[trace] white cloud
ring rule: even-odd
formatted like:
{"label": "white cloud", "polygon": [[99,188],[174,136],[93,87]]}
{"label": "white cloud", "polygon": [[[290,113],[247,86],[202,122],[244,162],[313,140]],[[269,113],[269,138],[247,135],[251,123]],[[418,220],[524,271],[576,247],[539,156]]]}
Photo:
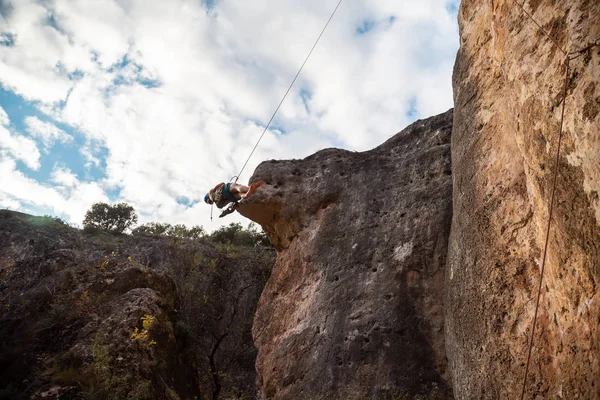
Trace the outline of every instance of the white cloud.
{"label": "white cloud", "polygon": [[0,106],[0,125],[8,127],[10,123],[10,120],[5,110]]}
{"label": "white cloud", "polygon": [[103,1],[55,0],[53,11],[57,22],[73,42],[75,48],[84,48],[94,52],[97,56],[97,60],[102,66],[107,67],[118,62],[128,51],[129,45],[128,27],[132,25],[124,10],[116,1]]}
{"label": "white cloud", "polygon": [[75,174],[72,173],[68,168],[60,166],[55,166],[52,172],[51,177],[52,182],[60,186],[68,188],[73,188],[78,184],[78,180]]}
{"label": "white cloud", "polygon": [[98,157],[94,155],[95,148],[94,146],[88,143],[80,147],[79,150],[80,154],[83,156],[86,161],[86,163],[84,166],[88,169],[93,165],[97,167],[101,166],[100,165],[100,161]]}
{"label": "white cloud", "polygon": [[94,202],[103,201],[108,203],[109,200],[98,182],[81,182],[73,179],[69,171],[57,169],[53,172],[54,184],[63,185],[54,187],[42,184],[28,177],[17,169],[15,161],[8,157],[1,157],[0,162],[0,176],[2,176],[2,185],[0,185],[0,207],[26,211],[32,208],[43,210],[43,212],[61,216],[73,223],[81,223],[86,212]]}
{"label": "white cloud", "polygon": [[24,119],[24,123],[26,124],[26,130],[32,137],[40,139],[47,150],[57,141],[63,143],[72,142],[73,138],[68,134],[51,123],[42,121],[38,118],[34,116],[29,116]]}
{"label": "white cloud", "polygon": [[[101,188],[119,193],[118,200],[129,201],[147,218],[173,222],[201,223],[210,228],[233,219],[209,221],[209,209],[202,202],[190,207],[177,202],[178,197],[201,201],[206,189],[238,173],[272,113],[337,1],[279,1],[255,0],[251,2],[217,1],[209,13],[199,1],[92,1],[56,0],[39,4],[24,0],[14,3],[15,10],[6,21],[6,30],[16,34],[14,47],[0,47],[0,83],[27,99],[39,101],[39,108],[59,122],[75,127],[88,141],[80,150],[89,167],[107,165]],[[285,133],[268,132],[239,180],[245,183],[261,160],[273,158],[302,158],[321,148],[334,146],[363,151],[377,145],[405,126],[414,116],[427,117],[452,107],[451,70],[459,40],[456,19],[446,11],[447,0],[408,0],[400,3],[383,0],[360,0],[343,3],[273,123]],[[54,184],[64,187],[81,187],[79,183],[66,184],[67,174],[56,171]],[[56,141],[65,137],[48,127],[42,136]],[[371,27],[367,33],[358,34],[359,27]],[[106,160],[101,161],[101,148],[107,152]]]}
{"label": "white cloud", "polygon": [[49,102],[59,101],[65,98],[71,85],[67,77],[60,73],[56,68],[63,58],[65,48],[68,48],[68,39],[46,23],[49,15],[47,9],[40,5],[29,1],[13,2],[7,19],[8,23],[1,28],[15,35],[14,46],[0,46],[0,74],[3,85],[28,99]]}
{"label": "white cloud", "polygon": [[[28,168],[35,170],[40,169],[40,154],[34,141],[28,138],[21,136],[12,134],[6,127],[0,126],[0,154],[1,158],[5,158],[10,154],[17,159],[22,161]],[[2,184],[3,186],[5,184],[4,180]]]}
{"label": "white cloud", "polygon": [[9,117],[4,109],[0,105],[0,154],[3,158],[8,156],[9,153],[14,157],[22,161],[30,168],[36,170],[41,166],[39,161],[40,155],[35,142],[22,136],[12,134],[9,129],[10,123]]}

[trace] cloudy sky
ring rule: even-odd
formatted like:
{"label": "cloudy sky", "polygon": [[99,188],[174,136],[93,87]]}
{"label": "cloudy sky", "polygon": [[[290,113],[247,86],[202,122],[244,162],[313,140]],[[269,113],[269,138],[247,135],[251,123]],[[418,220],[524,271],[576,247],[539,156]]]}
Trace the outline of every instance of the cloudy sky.
{"label": "cloudy sky", "polygon": [[[136,207],[141,222],[154,221],[203,225],[208,231],[242,218],[236,215],[210,222],[210,208],[201,201],[205,192],[216,183],[226,181],[238,173],[338,0],[0,0],[0,207],[41,215],[52,214],[79,225],[91,203],[124,201]],[[257,164],[266,159],[303,158],[322,148],[337,147],[359,151],[375,147],[416,119],[438,114],[452,107],[451,72],[458,45],[457,0],[344,0],[319,44],[239,181],[246,183]]]}

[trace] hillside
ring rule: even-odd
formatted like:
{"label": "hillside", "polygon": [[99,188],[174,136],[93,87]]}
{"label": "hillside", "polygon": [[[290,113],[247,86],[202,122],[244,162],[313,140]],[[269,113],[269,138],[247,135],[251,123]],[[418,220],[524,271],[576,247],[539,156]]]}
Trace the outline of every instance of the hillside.
{"label": "hillside", "polygon": [[272,266],[274,253],[267,248],[215,243],[207,239],[193,241],[159,237],[115,236],[102,233],[87,234],[51,219],[2,210],[0,216],[0,399],[52,398],[69,399],[175,399],[216,398],[220,395],[254,395],[254,351],[250,330],[256,302]]}

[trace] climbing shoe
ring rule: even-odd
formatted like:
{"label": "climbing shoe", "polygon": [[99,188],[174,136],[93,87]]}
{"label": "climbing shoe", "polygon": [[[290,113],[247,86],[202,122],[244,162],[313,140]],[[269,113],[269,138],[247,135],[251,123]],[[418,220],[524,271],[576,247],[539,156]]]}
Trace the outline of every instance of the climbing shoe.
{"label": "climbing shoe", "polygon": [[245,196],[244,197],[245,199],[249,197],[255,193],[256,191],[264,182],[265,181],[261,180],[251,184],[249,189]]}
{"label": "climbing shoe", "polygon": [[237,207],[237,203],[235,203],[233,204],[224,210],[222,212],[219,216],[219,218],[225,217],[225,216],[230,214],[234,212],[235,211]]}

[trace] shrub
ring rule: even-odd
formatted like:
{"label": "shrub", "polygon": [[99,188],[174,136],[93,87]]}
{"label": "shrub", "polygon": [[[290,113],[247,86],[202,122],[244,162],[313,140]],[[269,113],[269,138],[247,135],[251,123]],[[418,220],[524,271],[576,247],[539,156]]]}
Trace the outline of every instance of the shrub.
{"label": "shrub", "polygon": [[171,227],[171,225],[167,223],[153,222],[143,224],[133,229],[132,232],[133,235],[141,236],[148,235],[155,235],[159,236],[166,235]]}
{"label": "shrub", "polygon": [[119,203],[114,205],[110,205],[105,203],[95,203],[86,213],[83,223],[84,230],[91,230],[94,228],[98,228],[104,231],[118,234],[122,234],[127,229],[132,227],[136,223],[138,218],[133,207],[126,203]]}
{"label": "shrub", "polygon": [[42,217],[41,218],[46,221],[50,221],[61,225],[69,225],[66,221],[59,217],[50,215],[45,215]]}
{"label": "shrub", "polygon": [[219,243],[246,246],[261,245],[270,246],[271,244],[268,238],[264,233],[257,231],[254,224],[249,225],[248,229],[244,229],[240,223],[232,223],[228,226],[214,231],[210,236],[212,240]]}
{"label": "shrub", "polygon": [[168,223],[151,222],[139,226],[132,230],[132,235],[142,236],[146,235],[174,237],[184,239],[198,239],[205,236],[206,234],[203,227],[199,226],[194,226],[188,229],[185,225],[181,224],[172,225]]}

